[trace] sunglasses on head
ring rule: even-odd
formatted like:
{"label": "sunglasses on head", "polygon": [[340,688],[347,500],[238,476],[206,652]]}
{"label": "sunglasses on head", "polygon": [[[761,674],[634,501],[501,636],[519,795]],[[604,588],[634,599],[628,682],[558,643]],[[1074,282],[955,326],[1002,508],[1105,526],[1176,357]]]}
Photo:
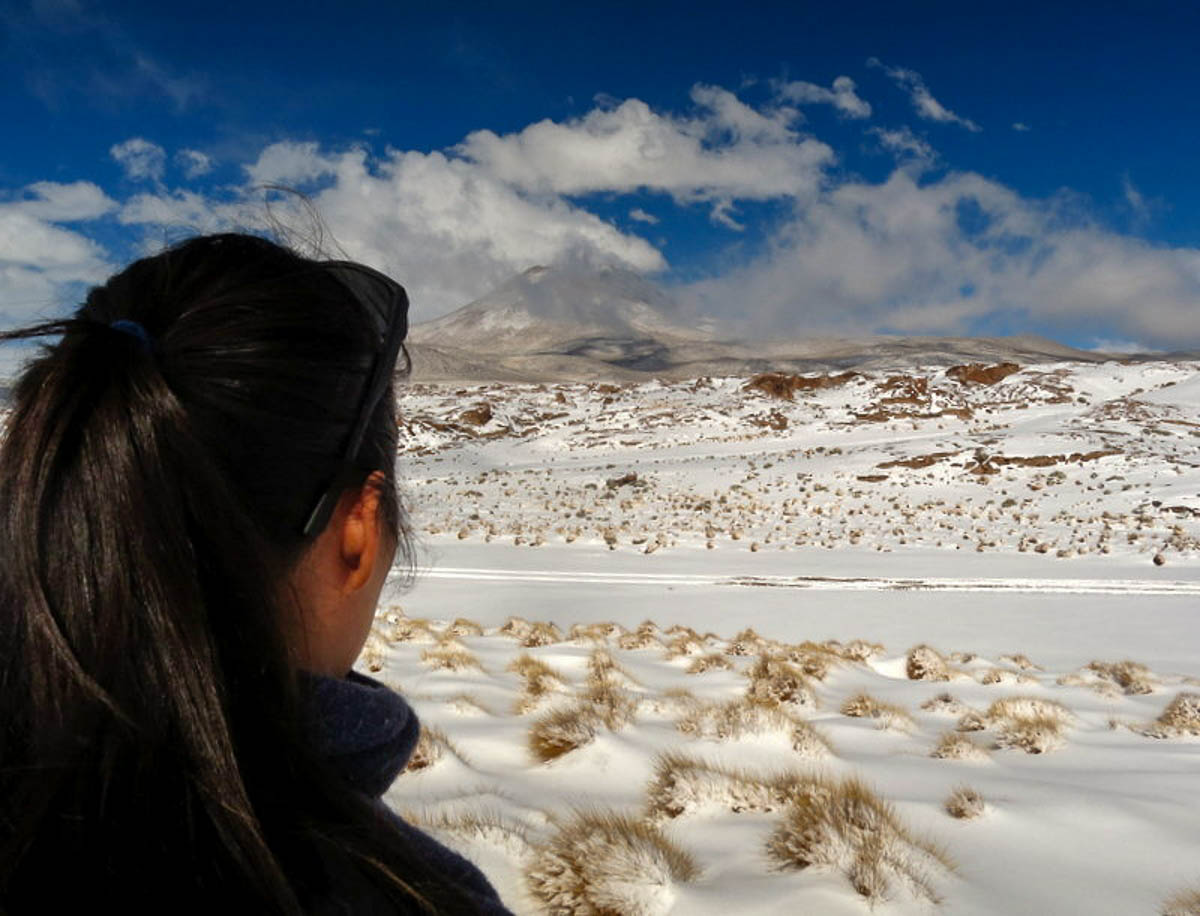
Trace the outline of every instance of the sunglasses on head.
{"label": "sunglasses on head", "polygon": [[348,261],[324,261],[320,266],[344,287],[362,306],[372,320],[379,335],[379,340],[366,385],[363,390],[345,448],[340,458],[340,467],[326,483],[302,529],[303,537],[318,534],[327,525],[344,487],[352,475],[362,471],[355,463],[366,435],[371,418],[386,393],[400,349],[407,332],[408,299],[404,288],[381,272],[357,263]]}

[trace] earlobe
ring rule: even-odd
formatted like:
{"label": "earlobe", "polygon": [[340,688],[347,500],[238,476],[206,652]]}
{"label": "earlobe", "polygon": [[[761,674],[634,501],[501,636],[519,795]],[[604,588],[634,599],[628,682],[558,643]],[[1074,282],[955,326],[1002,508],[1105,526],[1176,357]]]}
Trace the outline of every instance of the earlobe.
{"label": "earlobe", "polygon": [[381,490],[387,480],[381,471],[374,471],[367,479],[357,493],[345,519],[342,532],[342,557],[348,571],[342,590],[347,594],[357,591],[369,582],[380,554],[380,512]]}

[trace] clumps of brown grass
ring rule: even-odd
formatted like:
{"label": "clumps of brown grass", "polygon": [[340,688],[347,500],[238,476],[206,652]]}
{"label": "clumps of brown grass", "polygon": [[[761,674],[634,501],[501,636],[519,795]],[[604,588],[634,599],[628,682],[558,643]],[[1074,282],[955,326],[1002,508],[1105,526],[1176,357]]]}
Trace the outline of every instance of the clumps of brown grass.
{"label": "clumps of brown grass", "polygon": [[444,629],[443,635],[456,637],[473,636],[482,636],[484,632],[483,627],[474,621],[463,617],[458,617]]}
{"label": "clumps of brown grass", "polygon": [[436,640],[437,635],[430,621],[422,618],[412,618],[400,616],[391,622],[384,632],[384,637],[390,642],[404,642],[422,640]]}
{"label": "clumps of brown grass", "polygon": [[927,645],[923,644],[910,649],[906,657],[906,676],[911,680],[946,681],[950,680],[951,674],[947,661],[937,650]]}
{"label": "clumps of brown grass", "polygon": [[421,651],[420,659],[434,669],[457,671],[474,669],[482,671],[483,667],[474,653],[456,639],[444,639],[434,646]]}
{"label": "clumps of brown grass", "polygon": [[616,684],[638,684],[637,679],[605,648],[601,647],[595,650],[589,657],[587,662],[588,670],[588,683],[609,682]]}
{"label": "clumps of brown grass", "polygon": [[530,728],[528,739],[530,749],[536,759],[542,762],[548,762],[593,742],[602,724],[595,710],[590,705],[580,703],[553,709],[540,716]]}
{"label": "clumps of brown grass", "polygon": [[405,811],[404,819],[454,845],[453,840],[460,839],[469,842],[483,841],[491,845],[500,847],[522,859],[530,857],[534,851],[528,826],[506,817],[494,809],[476,809],[472,807],[453,811],[441,810],[432,813],[427,811]]}
{"label": "clumps of brown grass", "polygon": [[1129,660],[1115,662],[1094,661],[1087,665],[1087,670],[1094,672],[1100,679],[1114,683],[1125,695],[1145,695],[1153,692],[1153,679],[1150,671],[1145,665]]}
{"label": "clumps of brown grass", "polygon": [[808,678],[797,668],[784,660],[764,654],[744,672],[750,680],[746,695],[755,702],[787,705],[814,710],[817,704],[816,695]]}
{"label": "clumps of brown grass", "polygon": [[1031,661],[1026,655],[1019,653],[1000,655],[999,661],[1012,666],[1022,671],[1035,670],[1043,670],[1042,668]]}
{"label": "clumps of brown grass", "polygon": [[735,666],[723,653],[710,653],[705,655],[694,657],[686,669],[687,674],[698,674],[713,670],[730,670]]}
{"label": "clumps of brown grass", "polygon": [[1016,683],[1021,684],[1036,683],[1036,679],[1022,672],[1017,672],[1006,668],[992,667],[979,672],[976,676],[979,683],[990,686]]}
{"label": "clumps of brown grass", "polygon": [[634,721],[638,705],[637,699],[619,685],[609,680],[590,679],[582,696],[603,725],[614,732]]}
{"label": "clumps of brown grass", "polygon": [[526,879],[532,895],[551,913],[581,916],[657,916],[671,911],[675,898],[674,884],[696,880],[701,871],[694,857],[653,825],[619,813],[608,811],[579,811],[536,851],[533,862],[526,868]]}
{"label": "clumps of brown grass", "polygon": [[405,767],[405,772],[420,772],[428,769],[448,755],[452,756],[465,763],[463,755],[442,730],[434,726],[422,725],[416,747]]}
{"label": "clumps of brown grass", "polygon": [[664,657],[668,660],[680,657],[687,657],[703,654],[708,648],[707,641],[691,628],[676,626],[667,631],[668,638],[663,644],[666,650]]}
{"label": "clumps of brown grass", "polygon": [[562,634],[553,623],[538,621],[532,623],[524,636],[520,638],[520,645],[527,648],[549,645],[562,642]]}
{"label": "clumps of brown grass", "polygon": [[803,869],[817,865],[840,871],[858,893],[873,903],[887,897],[898,882],[919,902],[940,903],[934,877],[954,870],[946,853],[931,842],[914,837],[901,823],[893,808],[857,779],[824,783],[824,791],[801,792],[787,807],[780,822],[767,841],[767,855],[782,869]]}
{"label": "clumps of brown grass", "polygon": [[949,815],[957,819],[973,819],[982,815],[985,810],[985,803],[983,797],[977,790],[965,785],[959,785],[954,788],[944,803],[944,808]]}
{"label": "clumps of brown grass", "polygon": [[1034,697],[1018,697],[999,699],[991,705],[984,715],[985,719],[997,729],[996,746],[1021,750],[1029,754],[1041,754],[1059,747],[1063,742],[1063,734],[1072,717],[1071,712],[1055,701]]}
{"label": "clumps of brown grass", "polygon": [[578,623],[571,626],[568,637],[571,641],[594,644],[604,644],[612,637],[617,636],[621,633],[621,629],[617,624],[609,622],[584,624]]}
{"label": "clumps of brown grass", "polygon": [[1200,694],[1185,692],[1181,692],[1167,704],[1164,710],[1154,722],[1140,728],[1141,733],[1150,737],[1165,738],[1187,735],[1200,735]]}
{"label": "clumps of brown grass", "polygon": [[778,704],[757,702],[747,697],[721,703],[712,703],[694,706],[675,724],[680,733],[699,738],[707,738],[722,741],[736,739],[749,734],[785,733],[789,736],[793,750],[806,758],[823,758],[831,755],[832,751],[826,739],[809,722],[792,715]]}
{"label": "clumps of brown grass", "polygon": [[566,682],[565,676],[543,661],[524,652],[508,665],[507,670],[516,674],[524,680],[521,695],[516,704],[516,714],[525,714],[547,697],[562,690]]}
{"label": "clumps of brown grass", "polygon": [[820,783],[820,779],[788,770],[756,772],[745,768],[730,766],[675,752],[666,752],[655,758],[655,774],[647,788],[647,816],[656,820],[673,819],[710,804],[737,813],[748,812],[771,812],[782,808],[798,795],[811,790]]}
{"label": "clumps of brown grass", "polygon": [[648,620],[642,623],[634,630],[622,633],[618,638],[617,643],[619,648],[625,650],[637,650],[662,646],[657,625]]}
{"label": "clumps of brown grass", "polygon": [[821,645],[845,661],[855,663],[864,663],[873,657],[884,653],[885,648],[882,644],[870,642],[862,639],[856,639],[844,644],[834,640],[829,640]]}
{"label": "clumps of brown grass", "polygon": [[842,715],[856,718],[870,718],[876,720],[878,727],[882,729],[892,728],[906,731],[914,726],[914,722],[906,710],[897,705],[878,700],[863,691],[847,699],[841,706]]}
{"label": "clumps of brown grass", "polygon": [[826,678],[830,670],[848,661],[859,661],[856,650],[850,650],[835,641],[824,643],[815,643],[806,641],[800,644],[779,646],[776,655],[794,665],[808,677],[821,681]]}
{"label": "clumps of brown grass", "polygon": [[967,707],[948,692],[941,692],[922,703],[920,708],[927,711],[955,715],[961,715],[966,711]]}
{"label": "clumps of brown grass", "polygon": [[1200,887],[1193,887],[1177,892],[1163,902],[1160,912],[1160,916],[1200,916]]}
{"label": "clumps of brown grass", "polygon": [[522,640],[532,631],[533,625],[527,620],[518,616],[510,616],[497,630],[498,635],[507,636],[518,640]]}
{"label": "clumps of brown grass", "polygon": [[752,628],[746,628],[736,634],[727,644],[725,651],[726,655],[742,657],[761,654],[767,647],[767,641]]}
{"label": "clumps of brown grass", "polygon": [[937,759],[962,760],[980,760],[987,758],[987,750],[966,735],[956,731],[947,731],[941,735],[930,756]]}

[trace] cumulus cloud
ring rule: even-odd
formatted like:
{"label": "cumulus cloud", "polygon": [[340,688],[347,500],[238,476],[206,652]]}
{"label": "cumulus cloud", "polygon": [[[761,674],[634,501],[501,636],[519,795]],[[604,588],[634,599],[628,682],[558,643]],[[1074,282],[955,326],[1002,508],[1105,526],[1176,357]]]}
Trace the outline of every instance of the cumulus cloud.
{"label": "cumulus cloud", "polygon": [[96,219],[115,210],[118,205],[98,186],[91,182],[81,181],[66,183],[43,181],[31,184],[25,189],[26,197],[8,206],[16,209],[30,217],[47,222],[72,222]]}
{"label": "cumulus cloud", "polygon": [[600,106],[581,118],[564,122],[542,121],[506,136],[485,130],[472,133],[456,148],[456,153],[500,181],[527,193],[574,196],[595,192],[627,193],[642,190],[661,192],[680,203],[710,202],[715,219],[727,214],[731,201],[811,196],[819,186],[824,170],[836,159],[830,146],[793,129],[800,115],[786,105],[763,111],[744,104],[731,91],[698,84],[690,94],[697,111],[683,117],[656,112],[639,99],[629,99],[614,107]]}
{"label": "cumulus cloud", "polygon": [[920,74],[913,70],[900,67],[888,67],[876,58],[870,58],[867,65],[883,68],[886,74],[900,87],[908,92],[912,103],[919,117],[936,122],[957,124],[972,132],[979,132],[982,128],[973,121],[957,114],[945,107],[932,95]]}
{"label": "cumulus cloud", "polygon": [[756,303],[757,330],[801,327],[830,334],[877,332],[968,334],[982,322],[1004,318],[1067,330],[1085,325],[1147,343],[1177,346],[1183,341],[1200,342],[1200,250],[1162,248],[1079,219],[1070,200],[1033,201],[974,173],[954,173],[923,185],[914,174],[900,168],[882,183],[847,182],[825,194],[782,229],[767,252],[736,270],[693,286],[691,292],[715,309],[732,295]]}
{"label": "cumulus cloud", "polygon": [[872,110],[870,104],[857,95],[855,82],[848,76],[839,76],[834,81],[830,90],[816,84],[802,81],[790,82],[780,84],[777,90],[781,97],[798,104],[831,104],[845,117],[859,119],[870,117]]}
{"label": "cumulus cloud", "polygon": [[187,179],[193,179],[209,173],[214,166],[210,156],[197,150],[184,149],[177,152],[174,157],[176,164],[184,173]]}
{"label": "cumulus cloud", "polygon": [[110,155],[123,169],[127,178],[131,180],[147,180],[160,183],[164,175],[166,160],[166,153],[163,147],[139,137],[135,137],[110,147]]}
{"label": "cumulus cloud", "polygon": [[899,161],[913,163],[922,167],[930,165],[937,160],[937,153],[927,141],[913,133],[910,128],[904,126],[896,129],[873,128],[868,132],[875,136],[883,148],[893,154]]}

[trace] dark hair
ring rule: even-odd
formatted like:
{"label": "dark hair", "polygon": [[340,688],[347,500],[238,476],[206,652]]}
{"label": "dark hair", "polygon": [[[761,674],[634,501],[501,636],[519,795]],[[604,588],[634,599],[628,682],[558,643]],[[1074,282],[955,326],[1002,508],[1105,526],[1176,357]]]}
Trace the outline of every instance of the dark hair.
{"label": "dark hair", "polygon": [[[379,341],[362,304],[318,263],[256,236],[228,234],[195,238],[135,263],[94,289],[72,318],[0,335],[0,341],[62,334],[25,368],[16,385],[0,459],[0,911],[55,911],[55,901],[80,891],[101,894],[117,908],[139,908],[148,879],[173,886],[174,908],[210,910],[223,902],[248,903],[265,912],[306,913],[328,892],[329,863],[358,872],[398,903],[467,912],[460,891],[425,865],[385,814],[331,771],[305,737],[298,677],[283,638],[287,575],[308,545],[300,532],[314,499],[336,471]],[[409,540],[395,494],[396,427],[391,389],[373,414],[357,465],[386,472],[385,517],[405,553]],[[138,322],[149,340],[123,330],[113,321]]]}

